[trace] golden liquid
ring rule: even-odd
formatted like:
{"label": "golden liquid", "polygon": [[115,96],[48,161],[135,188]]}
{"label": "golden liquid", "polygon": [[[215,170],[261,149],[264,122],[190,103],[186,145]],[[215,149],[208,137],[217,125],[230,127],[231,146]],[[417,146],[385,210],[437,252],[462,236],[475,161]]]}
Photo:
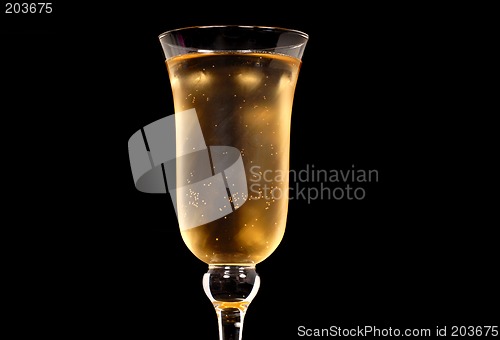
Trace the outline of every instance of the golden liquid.
{"label": "golden liquid", "polygon": [[[241,265],[256,264],[264,260],[277,248],[283,237],[285,230],[288,204],[289,139],[293,98],[301,61],[287,56],[265,53],[230,53],[189,54],[176,57],[166,61],[172,88],[175,112],[195,108],[207,146],[218,145],[237,147],[241,153],[248,185],[248,199],[240,208],[222,218],[203,225],[185,230],[180,226],[183,239],[190,250],[200,259],[209,264],[222,264]],[[186,137],[177,135],[177,141],[182,141]]]}

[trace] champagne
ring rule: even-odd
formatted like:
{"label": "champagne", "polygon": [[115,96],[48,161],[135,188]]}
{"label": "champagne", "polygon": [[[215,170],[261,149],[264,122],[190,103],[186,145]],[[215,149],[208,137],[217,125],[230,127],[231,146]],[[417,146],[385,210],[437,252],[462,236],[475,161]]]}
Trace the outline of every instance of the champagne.
{"label": "champagne", "polygon": [[[248,197],[244,204],[233,212],[217,220],[190,229],[180,228],[183,240],[194,255],[207,264],[254,265],[266,259],[278,246],[284,236],[288,204],[289,147],[291,114],[294,92],[301,63],[299,59],[279,54],[250,52],[215,52],[211,53],[192,53],[170,58],[166,62],[171,82],[175,111],[179,112],[195,108],[206,145],[232,146],[240,150],[244,166],[248,188]],[[187,136],[176,136],[178,144]],[[182,169],[182,164],[177,164],[177,170]]]}

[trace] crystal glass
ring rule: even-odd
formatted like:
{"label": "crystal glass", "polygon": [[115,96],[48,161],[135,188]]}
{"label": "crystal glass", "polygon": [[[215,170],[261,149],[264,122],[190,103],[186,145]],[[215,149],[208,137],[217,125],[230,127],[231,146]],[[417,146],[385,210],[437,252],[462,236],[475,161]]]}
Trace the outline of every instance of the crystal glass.
{"label": "crystal glass", "polygon": [[203,289],[215,307],[218,319],[220,340],[241,339],[244,319],[247,308],[259,289],[260,279],[255,266],[270,256],[280,243],[284,235],[287,219],[291,113],[295,90],[308,35],[296,30],[276,27],[230,26],[201,26],[176,29],[160,34],[159,38],[164,54],[172,91],[175,113],[175,140],[176,162],[165,171],[176,212],[183,240],[193,254],[208,265],[208,271],[203,278]]}

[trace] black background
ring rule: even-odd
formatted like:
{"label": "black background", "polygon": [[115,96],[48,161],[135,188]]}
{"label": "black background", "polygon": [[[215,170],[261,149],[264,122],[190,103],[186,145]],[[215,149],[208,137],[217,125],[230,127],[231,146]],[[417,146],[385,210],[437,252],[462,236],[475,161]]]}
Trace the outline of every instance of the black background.
{"label": "black background", "polygon": [[170,86],[158,35],[166,30],[193,25],[235,24],[289,27],[310,34],[296,91],[292,117],[291,168],[297,170],[313,165],[319,169],[377,169],[379,181],[363,185],[367,196],[362,200],[290,200],[286,234],[277,251],[256,267],[263,283],[250,307],[245,320],[244,339],[296,339],[299,325],[311,328],[374,326],[381,328],[427,328],[498,324],[498,245],[494,230],[498,228],[495,161],[498,151],[489,115],[496,111],[485,103],[493,98],[488,63],[492,46],[483,39],[490,27],[486,9],[356,5],[327,7],[311,3],[146,3],[104,5],[96,3],[68,4],[54,1],[52,14],[5,14],[2,7],[2,106],[5,197],[10,197],[5,205],[5,260],[7,295],[13,299],[11,315],[19,335],[29,332],[72,338],[80,335],[147,338],[217,339],[216,315],[200,283],[208,267],[193,256],[182,242],[169,196],[143,194],[135,189],[130,170],[127,139],[140,128],[171,113],[173,106]]}

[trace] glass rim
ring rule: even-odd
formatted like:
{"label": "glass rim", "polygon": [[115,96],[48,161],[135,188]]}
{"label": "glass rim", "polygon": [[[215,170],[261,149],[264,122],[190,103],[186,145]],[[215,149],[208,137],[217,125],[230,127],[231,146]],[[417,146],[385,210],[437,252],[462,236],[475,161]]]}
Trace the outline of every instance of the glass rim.
{"label": "glass rim", "polygon": [[173,29],[165,31],[158,35],[159,40],[160,39],[165,36],[172,33],[187,30],[198,29],[221,28],[235,28],[256,29],[254,28],[265,30],[274,30],[286,32],[295,33],[301,36],[306,39],[309,39],[309,35],[302,31],[295,29],[288,28],[277,26],[252,25],[225,24],[222,24],[220,25],[209,25],[191,26],[187,26]]}
{"label": "glass rim", "polygon": [[[158,39],[161,40],[165,37],[174,33],[179,32],[190,30],[199,29],[224,28],[235,28],[248,29],[271,30],[278,31],[296,34],[302,38],[307,42],[309,39],[309,35],[301,30],[294,29],[278,26],[250,25],[226,24],[222,24],[218,25],[211,25],[189,26],[181,27],[165,31],[158,35]],[[201,52],[216,52],[222,50],[212,49],[214,50],[204,49],[200,50],[195,47],[180,46],[166,42],[166,45],[180,48],[188,50],[198,50]],[[272,48],[260,49],[258,50],[273,50],[285,48],[297,48],[302,46],[306,42],[298,44],[291,44],[287,46],[276,47]],[[240,50],[243,51],[250,52],[250,50]]]}

